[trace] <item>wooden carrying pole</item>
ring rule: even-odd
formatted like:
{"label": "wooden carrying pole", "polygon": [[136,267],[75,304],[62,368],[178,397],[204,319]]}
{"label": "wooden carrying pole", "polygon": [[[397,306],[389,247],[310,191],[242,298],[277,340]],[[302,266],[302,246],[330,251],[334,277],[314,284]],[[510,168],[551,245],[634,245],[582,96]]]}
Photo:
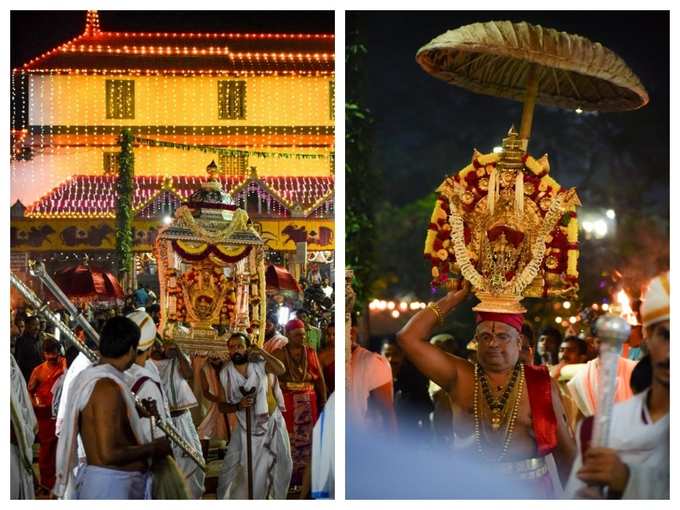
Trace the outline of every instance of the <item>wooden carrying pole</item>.
{"label": "wooden carrying pole", "polygon": [[532,125],[534,112],[539,85],[538,74],[538,64],[530,64],[527,75],[526,92],[523,107],[519,136],[523,143],[525,152],[527,149],[528,141],[531,135]]}
{"label": "wooden carrying pole", "polygon": [[[254,499],[253,476],[253,467],[252,444],[252,415],[251,413],[252,407],[250,406],[245,409],[246,417],[246,442],[247,464],[248,500]],[[255,389],[254,387],[247,391],[244,387],[239,387],[241,393],[246,397],[255,394]]]}

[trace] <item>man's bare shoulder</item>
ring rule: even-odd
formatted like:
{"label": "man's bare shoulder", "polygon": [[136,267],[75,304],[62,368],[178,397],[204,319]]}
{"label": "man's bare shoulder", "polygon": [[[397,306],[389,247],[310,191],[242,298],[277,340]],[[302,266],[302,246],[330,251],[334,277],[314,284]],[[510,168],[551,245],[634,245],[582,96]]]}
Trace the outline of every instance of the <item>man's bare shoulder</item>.
{"label": "man's bare shoulder", "polygon": [[115,381],[109,378],[100,378],[95,384],[90,401],[91,404],[94,398],[104,400],[108,405],[114,401],[120,400],[121,396],[121,389]]}
{"label": "man's bare shoulder", "polygon": [[474,366],[469,360],[456,355],[445,352],[445,353],[451,364],[455,366],[457,370],[471,373],[473,372]]}

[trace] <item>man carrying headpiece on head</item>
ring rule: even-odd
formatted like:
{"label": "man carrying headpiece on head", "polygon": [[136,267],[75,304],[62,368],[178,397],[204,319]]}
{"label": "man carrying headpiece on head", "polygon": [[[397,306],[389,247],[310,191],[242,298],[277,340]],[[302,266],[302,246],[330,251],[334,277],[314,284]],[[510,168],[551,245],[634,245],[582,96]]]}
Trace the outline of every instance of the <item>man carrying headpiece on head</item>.
{"label": "man carrying headpiece on head", "polygon": [[665,273],[652,279],[642,299],[641,316],[651,369],[651,380],[647,380],[645,389],[625,402],[615,403],[612,414],[608,448],[590,446],[594,421],[592,417],[585,419],[577,430],[578,451],[565,492],[567,497],[601,497],[631,499],[666,499],[670,498],[669,457],[670,424],[669,419],[670,385],[670,296],[669,273]]}
{"label": "man carrying headpiece on head", "polygon": [[[446,296],[417,313],[396,336],[410,362],[450,395],[454,415],[454,449],[485,462],[501,476],[508,476],[538,498],[560,497],[563,482],[567,479],[574,452],[574,441],[563,410],[558,388],[553,384],[545,367],[524,364],[520,361],[524,309],[519,302],[526,297],[565,296],[577,290],[577,232],[575,209],[579,202],[574,189],[563,190],[550,176],[547,155],[537,161],[525,152],[524,142],[511,128],[500,153],[483,155],[475,151],[470,165],[441,184],[426,241],[425,254],[432,264],[433,285],[449,290]],[[481,302],[472,309],[477,312],[475,335],[478,360],[474,363],[442,352],[427,341],[436,326],[441,325],[445,316],[461,304],[471,288]]]}

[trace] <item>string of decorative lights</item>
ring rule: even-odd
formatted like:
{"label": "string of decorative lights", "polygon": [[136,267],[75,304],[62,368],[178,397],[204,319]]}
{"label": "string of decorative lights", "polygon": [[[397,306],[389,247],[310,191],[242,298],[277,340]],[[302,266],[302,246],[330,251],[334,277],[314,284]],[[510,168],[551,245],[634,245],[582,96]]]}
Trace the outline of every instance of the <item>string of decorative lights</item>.
{"label": "string of decorative lights", "polygon": [[[11,75],[12,155],[31,155],[11,159],[12,198],[26,204],[25,218],[30,221],[51,219],[111,220],[115,215],[115,182],[117,175],[118,135],[122,129],[131,129],[136,139],[134,211],[136,220],[155,219],[169,214],[205,180],[205,167],[216,154],[225,188],[242,205],[261,218],[329,218],[334,214],[333,181],[330,170],[334,140],[334,123],[330,112],[329,81],[334,79],[333,34],[103,32],[96,11],[89,11],[84,33],[14,69]],[[247,180],[251,167],[257,168],[258,181]],[[223,87],[220,82],[244,82]]]}

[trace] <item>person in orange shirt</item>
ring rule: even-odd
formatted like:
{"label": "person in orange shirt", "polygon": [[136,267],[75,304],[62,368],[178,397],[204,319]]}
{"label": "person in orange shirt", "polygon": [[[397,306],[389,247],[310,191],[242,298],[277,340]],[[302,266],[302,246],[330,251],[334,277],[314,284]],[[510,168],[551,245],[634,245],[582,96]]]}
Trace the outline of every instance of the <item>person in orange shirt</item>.
{"label": "person in orange shirt", "polygon": [[31,397],[34,409],[38,422],[38,440],[40,444],[39,457],[40,481],[41,486],[49,492],[55,483],[56,455],[57,438],[55,432],[56,418],[52,416],[52,389],[56,381],[65,371],[67,367],[65,358],[61,354],[61,346],[54,338],[48,338],[43,342],[42,354],[45,361],[39,365],[32,371],[28,385],[28,390]]}

